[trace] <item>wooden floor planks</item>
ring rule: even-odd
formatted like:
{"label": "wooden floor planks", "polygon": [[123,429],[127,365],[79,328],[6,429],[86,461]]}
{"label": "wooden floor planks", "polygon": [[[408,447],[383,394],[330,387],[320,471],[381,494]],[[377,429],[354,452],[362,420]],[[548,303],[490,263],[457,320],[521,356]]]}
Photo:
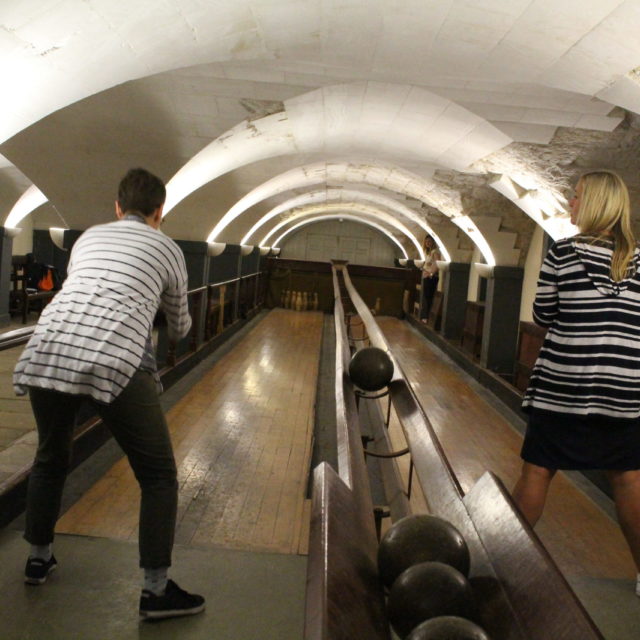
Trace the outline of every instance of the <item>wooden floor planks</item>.
{"label": "wooden floor planks", "polygon": [[[313,432],[315,395],[323,320],[321,313],[305,313],[276,309],[270,313],[230,352],[218,361],[167,414],[173,439],[180,484],[176,543],[208,545],[283,553],[306,553],[310,507],[305,495],[309,470]],[[139,502],[137,485],[126,461],[121,459],[59,521],[56,531],[124,539],[136,539]]]}
{"label": "wooden floor planks", "polygon": [[[168,414],[179,469],[180,491],[176,542],[288,553],[307,553],[310,501],[305,498],[311,452],[316,382],[322,327],[322,314],[274,310],[192,387]],[[510,489],[519,473],[521,436],[451,362],[400,320],[380,317],[381,326],[426,411],[465,491],[469,489],[487,468],[495,472]],[[536,530],[565,575],[628,579],[634,577],[633,564],[617,524],[561,473],[552,485],[548,506]],[[59,522],[58,531],[131,540],[137,536],[138,503],[137,486],[125,460],[116,464]],[[396,450],[404,447],[401,431],[392,416],[390,431]],[[424,512],[425,503],[414,483],[413,509]],[[397,459],[406,477],[408,458]]]}

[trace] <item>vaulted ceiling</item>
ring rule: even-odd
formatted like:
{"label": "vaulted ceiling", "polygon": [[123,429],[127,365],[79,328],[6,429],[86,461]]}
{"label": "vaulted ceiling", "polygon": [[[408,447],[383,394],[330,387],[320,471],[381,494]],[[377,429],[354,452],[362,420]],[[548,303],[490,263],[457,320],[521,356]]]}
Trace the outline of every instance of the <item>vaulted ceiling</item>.
{"label": "vaulted ceiling", "polygon": [[163,230],[174,238],[255,244],[317,214],[340,212],[382,225],[412,255],[418,255],[414,240],[430,229],[453,259],[468,259],[474,246],[500,264],[521,264],[536,224],[556,238],[571,233],[564,200],[575,178],[588,167],[616,168],[630,184],[634,205],[640,200],[640,0],[162,0],[4,0],[0,5],[0,223],[18,227],[6,218],[29,186],[36,199],[22,203],[38,227],[63,226],[78,229],[112,219],[116,184],[130,166],[145,166],[169,183]]}

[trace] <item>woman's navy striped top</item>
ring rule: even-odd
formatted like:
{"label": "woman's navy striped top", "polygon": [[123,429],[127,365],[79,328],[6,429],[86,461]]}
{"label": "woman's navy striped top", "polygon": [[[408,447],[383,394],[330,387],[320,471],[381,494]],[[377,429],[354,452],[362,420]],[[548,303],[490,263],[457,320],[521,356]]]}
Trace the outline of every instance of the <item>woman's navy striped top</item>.
{"label": "woman's navy striped top", "polygon": [[25,394],[28,386],[51,389],[67,393],[88,395],[98,401],[108,403],[114,400],[141,366],[157,309],[161,306],[166,315],[170,339],[178,339],[186,335],[191,325],[187,302],[187,276],[184,255],[175,242],[143,221],[129,217],[123,220],[93,227],[83,233],[73,247],[68,268],[68,275],[61,289],[43,311],[34,332],[14,370],[14,388],[19,395]]}
{"label": "woman's navy striped top", "polygon": [[534,321],[548,330],[524,397],[523,409],[533,408],[562,413],[606,416],[616,419],[637,419],[640,414],[640,249],[636,250],[626,278],[617,283],[609,277],[613,246],[611,241],[596,241],[592,238],[578,236],[554,243],[542,265],[533,311]]}

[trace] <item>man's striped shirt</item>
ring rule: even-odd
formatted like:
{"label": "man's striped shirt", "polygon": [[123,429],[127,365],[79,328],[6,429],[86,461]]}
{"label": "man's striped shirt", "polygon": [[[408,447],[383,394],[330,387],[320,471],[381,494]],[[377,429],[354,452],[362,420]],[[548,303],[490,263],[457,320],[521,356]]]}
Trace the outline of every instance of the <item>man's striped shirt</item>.
{"label": "man's striped shirt", "polygon": [[557,242],[551,248],[542,266],[533,311],[534,321],[548,330],[524,397],[523,408],[535,408],[554,412],[606,416],[617,419],[637,419],[640,415],[640,252],[636,249],[627,277],[620,282],[613,281],[609,275],[613,244],[607,241],[594,242],[592,238],[579,236]]}
{"label": "man's striped shirt", "polygon": [[187,276],[184,255],[178,246],[160,231],[135,218],[129,217],[123,220],[93,227],[83,233],[73,247],[68,268],[68,275],[61,289],[43,311],[33,334],[15,368],[14,375],[14,388],[19,395],[26,393],[26,387],[31,386],[90,396],[100,402],[108,403],[114,400],[141,366],[157,309],[161,306],[166,316],[170,338],[178,339],[186,335],[191,325],[187,302]]}

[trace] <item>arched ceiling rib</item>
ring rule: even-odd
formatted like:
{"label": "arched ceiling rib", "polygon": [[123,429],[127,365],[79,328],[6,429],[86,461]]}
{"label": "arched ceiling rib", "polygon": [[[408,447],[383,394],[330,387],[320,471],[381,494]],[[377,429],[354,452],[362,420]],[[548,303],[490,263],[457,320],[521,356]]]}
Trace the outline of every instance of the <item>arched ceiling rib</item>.
{"label": "arched ceiling rib", "polygon": [[[263,200],[290,190],[326,183],[331,185],[348,184],[366,184],[406,195],[438,209],[452,220],[479,248],[487,264],[496,264],[489,245],[471,219],[463,214],[459,194],[443,186],[393,165],[378,163],[336,161],[334,162],[320,162],[296,168],[275,177],[251,191],[222,216],[216,228],[209,234],[208,241],[213,242],[228,224],[248,209]],[[449,251],[438,237],[439,244],[448,255]]]}
{"label": "arched ceiling rib", "polygon": [[[311,213],[338,213],[346,211],[367,216],[394,228],[405,236],[413,245],[420,258],[424,259],[424,254],[420,242],[410,230],[390,213],[381,210],[377,205],[363,201],[355,202],[331,202],[315,203],[307,200],[307,203],[292,207],[282,212],[287,214],[286,222]],[[263,246],[268,246],[269,239],[273,233],[273,228],[258,245]]]}
{"label": "arched ceiling rib", "polygon": [[362,159],[354,160],[321,161],[295,168],[274,177],[250,191],[222,216],[208,236],[209,241],[215,240],[231,222],[252,207],[262,201],[290,190],[306,188],[323,184],[336,186],[342,184],[365,184],[410,196],[440,210],[450,218],[462,213],[459,195],[429,180],[394,165]]}
{"label": "arched ceiling rib", "polygon": [[23,219],[32,212],[47,201],[47,198],[34,184],[25,191],[15,204],[11,210],[3,224],[4,227],[12,228],[16,228]]}
{"label": "arched ceiling rib", "polygon": [[13,167],[13,164],[6,158],[2,155],[0,153],[0,170],[5,169],[11,167]]}
{"label": "arched ceiling rib", "polygon": [[[361,202],[381,207],[383,211],[389,211],[409,220],[416,225],[425,233],[432,235],[439,246],[446,250],[442,241],[430,226],[426,223],[424,219],[413,210],[394,199],[379,193],[359,190],[330,187],[320,190],[310,191],[298,196],[287,200],[272,209],[261,217],[245,235],[239,243],[244,244],[250,244],[254,235],[259,228],[275,217],[285,213],[290,210],[310,204],[314,204],[322,202],[340,202],[344,203]],[[420,257],[424,259],[422,247],[418,246]]]}
{"label": "arched ceiling rib", "polygon": [[[324,87],[284,102],[283,111],[254,120],[246,120],[218,138],[196,155],[172,177],[167,186],[166,216],[182,200],[201,186],[236,167],[270,157],[286,154],[311,153],[366,155],[372,158],[417,162],[461,170],[510,143],[511,139],[485,120],[449,100],[417,87],[364,81],[350,84]],[[217,226],[210,236],[214,240],[219,230]]]}
{"label": "arched ceiling rib", "polygon": [[391,240],[400,250],[404,258],[408,259],[408,254],[403,246],[394,235],[381,225],[374,221],[363,218],[360,216],[353,215],[347,212],[343,212],[338,214],[320,214],[311,219],[299,222],[283,232],[273,243],[273,248],[278,248],[285,237],[294,231],[302,227],[319,221],[335,219],[347,219],[374,228]]}

